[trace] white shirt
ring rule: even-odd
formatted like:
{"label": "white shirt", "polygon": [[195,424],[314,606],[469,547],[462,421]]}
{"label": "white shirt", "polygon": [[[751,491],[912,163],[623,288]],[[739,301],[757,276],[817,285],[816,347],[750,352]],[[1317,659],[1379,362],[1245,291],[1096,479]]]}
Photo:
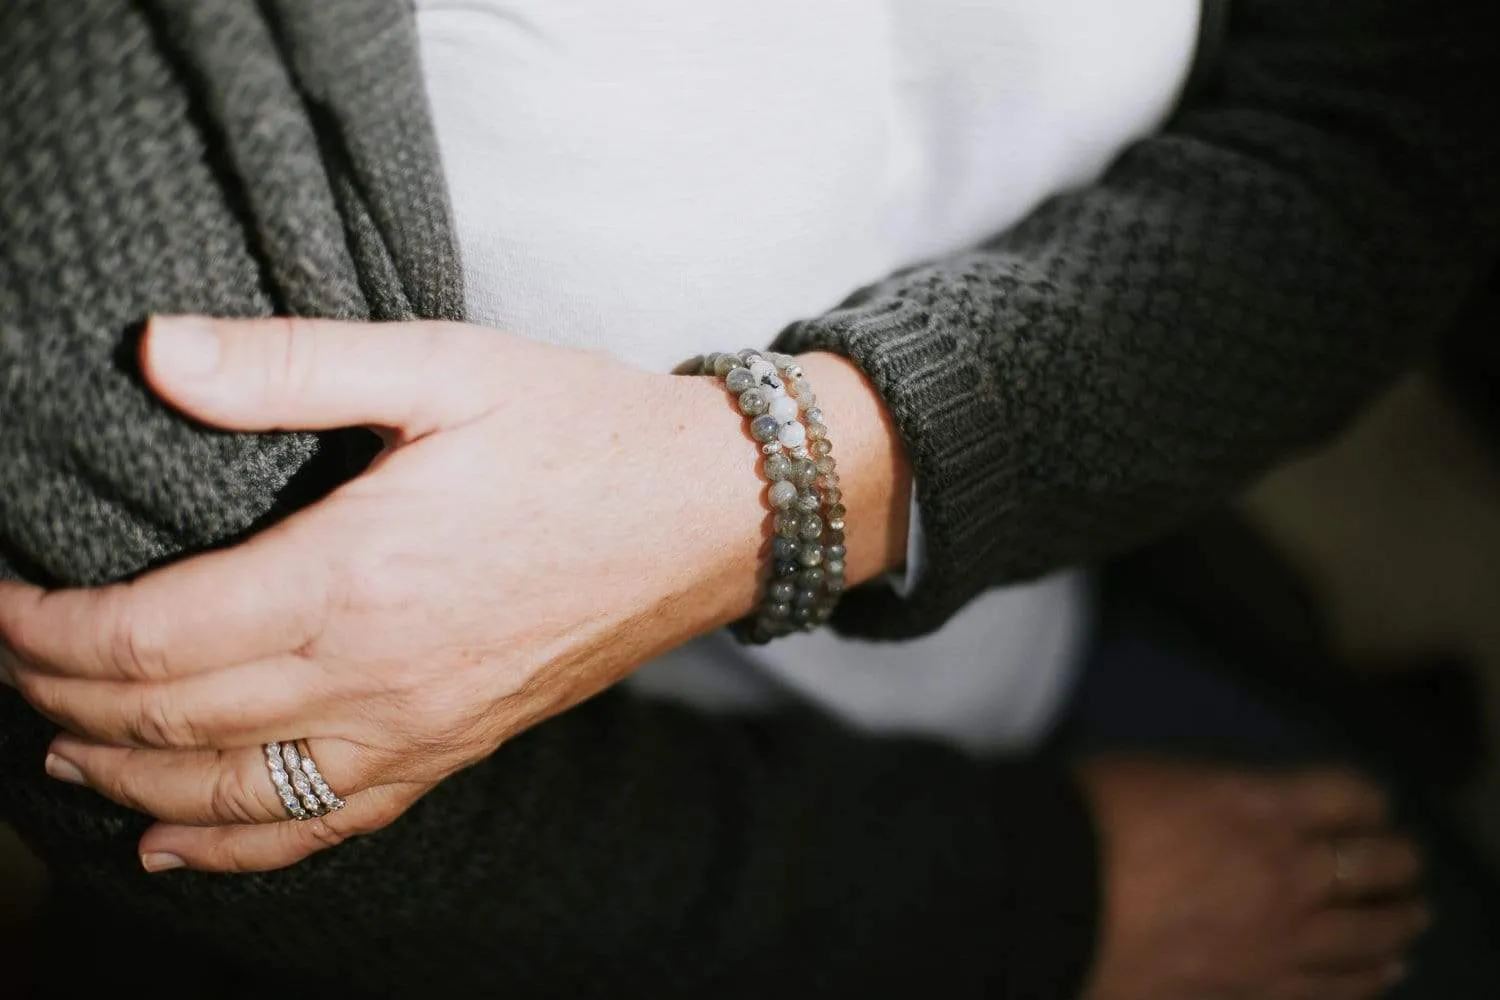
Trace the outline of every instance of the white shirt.
{"label": "white shirt", "polygon": [[[1173,105],[1192,60],[1200,0],[755,0],[417,0],[417,21],[434,121],[451,193],[472,321],[664,371],[697,352],[766,344],[787,322],[823,312],[854,290],[908,263],[953,251],[1013,223],[1047,196],[1096,178],[1128,142],[1155,129]],[[637,689],[710,707],[749,709],[801,697],[866,730],[922,732],[984,753],[1030,742],[1047,727],[1067,691],[1087,630],[1087,590],[1082,576],[1064,572],[1041,582],[984,593],[934,637],[874,645],[818,632],[747,649],[717,634],[648,664],[632,681]]]}

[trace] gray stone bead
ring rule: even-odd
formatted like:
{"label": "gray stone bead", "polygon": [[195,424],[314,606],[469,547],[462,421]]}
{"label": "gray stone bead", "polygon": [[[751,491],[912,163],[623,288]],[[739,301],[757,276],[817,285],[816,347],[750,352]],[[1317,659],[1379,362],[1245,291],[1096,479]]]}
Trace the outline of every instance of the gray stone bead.
{"label": "gray stone bead", "polygon": [[778,536],[773,539],[772,546],[772,552],[773,560],[780,562],[792,561],[796,559],[801,547],[800,543],[794,539]]}
{"label": "gray stone bead", "polygon": [[825,554],[822,546],[813,542],[807,542],[800,550],[797,557],[799,564],[805,567],[816,567],[822,564]]}
{"label": "gray stone bead", "polygon": [[731,369],[725,377],[725,386],[729,391],[737,395],[757,386],[757,380],[749,368],[742,366]]}
{"label": "gray stone bead", "polygon": [[765,392],[758,388],[750,388],[739,394],[739,407],[746,416],[754,417],[765,413],[769,407],[769,401]]}
{"label": "gray stone bead", "polygon": [[844,560],[838,559],[828,559],[824,567],[827,575],[830,579],[835,578],[842,578],[845,571],[845,564]]}
{"label": "gray stone bead", "polygon": [[828,544],[843,544],[845,540],[844,528],[834,528],[830,527],[825,536],[824,541]]}
{"label": "gray stone bead", "polygon": [[818,471],[812,461],[805,459],[798,459],[794,461],[789,479],[800,488],[811,487],[818,477]]}
{"label": "gray stone bead", "polygon": [[819,441],[827,438],[828,428],[821,422],[806,419],[804,414],[807,431],[807,436],[810,441]]}
{"label": "gray stone bead", "polygon": [[802,514],[794,510],[777,511],[774,520],[774,529],[778,535],[788,538],[799,538],[802,521]]}
{"label": "gray stone bead", "polygon": [[784,480],[773,483],[769,490],[769,500],[773,507],[780,508],[788,508],[799,501],[799,496],[795,486]]}
{"label": "gray stone bead", "polygon": [[763,414],[751,420],[750,429],[752,437],[757,441],[763,443],[778,439],[779,425],[775,418],[769,414]]}
{"label": "gray stone bead", "polygon": [[831,442],[825,438],[811,442],[810,453],[821,461],[831,454],[832,448]]}
{"label": "gray stone bead", "polygon": [[770,584],[767,590],[768,600],[773,603],[787,602],[793,600],[797,591],[797,585],[790,580],[778,580]]}
{"label": "gray stone bead", "polygon": [[772,602],[765,605],[763,611],[765,617],[773,622],[779,622],[784,621],[790,617],[793,610],[790,602]]}
{"label": "gray stone bead", "polygon": [[792,460],[782,454],[778,453],[767,456],[764,463],[764,473],[767,479],[774,481],[784,480],[790,477],[793,467]]}
{"label": "gray stone bead", "polygon": [[845,588],[845,579],[841,576],[830,576],[825,577],[824,590],[829,594],[841,594]]}
{"label": "gray stone bead", "polygon": [[814,590],[799,590],[795,595],[793,603],[796,608],[818,605],[821,594]]}
{"label": "gray stone bead", "polygon": [[814,483],[824,490],[837,487],[841,484],[838,475],[834,472],[820,473],[815,475]]}
{"label": "gray stone bead", "polygon": [[796,495],[796,502],[800,509],[808,513],[814,513],[818,511],[822,504],[821,498],[817,492],[811,489],[802,491]]}
{"label": "gray stone bead", "polygon": [[821,566],[810,566],[803,569],[797,574],[796,581],[798,586],[805,589],[818,589],[824,584],[825,572]]}
{"label": "gray stone bead", "polygon": [[736,355],[720,353],[711,357],[710,362],[712,373],[719,377],[727,377],[731,371],[743,367],[743,363]]}
{"label": "gray stone bead", "polygon": [[829,519],[844,519],[847,515],[847,511],[844,505],[840,503],[835,503],[830,505],[825,513]]}
{"label": "gray stone bead", "polygon": [[828,528],[842,533],[846,527],[846,520],[843,518],[835,518],[828,521]]}
{"label": "gray stone bead", "polygon": [[824,412],[819,408],[815,406],[805,409],[804,416],[808,422],[815,423],[822,425],[826,423]]}
{"label": "gray stone bead", "polygon": [[837,488],[830,488],[822,491],[823,499],[828,503],[833,504],[841,502],[842,496],[841,490]]}
{"label": "gray stone bead", "polygon": [[833,474],[836,470],[835,460],[825,455],[816,459],[815,466],[820,474]]}
{"label": "gray stone bead", "polygon": [[792,392],[798,397],[803,406],[804,410],[815,407],[812,385],[806,378],[789,374]]}
{"label": "gray stone bead", "polygon": [[831,559],[842,560],[846,557],[846,546],[840,542],[826,547],[825,552],[826,556]]}
{"label": "gray stone bead", "polygon": [[801,538],[808,540],[817,540],[821,534],[824,526],[822,518],[815,514],[804,514],[797,529]]}
{"label": "gray stone bead", "polygon": [[[747,417],[757,417],[771,407],[771,400],[766,399],[765,389],[759,388],[748,388],[739,395],[739,411]],[[735,369],[737,373],[739,369]]]}
{"label": "gray stone bead", "polygon": [[807,626],[813,621],[814,613],[812,606],[803,606],[801,607],[795,607],[792,612],[791,621],[798,626]]}

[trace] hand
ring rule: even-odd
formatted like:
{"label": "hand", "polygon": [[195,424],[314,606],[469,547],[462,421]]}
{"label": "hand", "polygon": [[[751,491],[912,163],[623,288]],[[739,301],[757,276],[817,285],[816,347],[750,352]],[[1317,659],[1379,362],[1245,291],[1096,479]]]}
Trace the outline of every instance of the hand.
{"label": "hand", "polygon": [[[460,325],[177,320],[153,322],[143,348],[147,379],[169,402],[207,423],[245,431],[369,426],[382,432],[388,447],[370,470],[323,501],[233,549],[197,557],[121,586],[55,593],[0,583],[0,659],[23,696],[67,731],[52,745],[47,770],[165,821],[148,832],[139,846],[148,869],[259,870],[289,865],[321,847],[386,826],[438,781],[487,755],[512,735],[596,693],[653,656],[745,613],[755,602],[765,512],[752,447],[727,393],[708,380],[649,374],[602,358]],[[850,583],[885,569],[906,529],[879,517],[895,487],[888,432],[872,393],[843,361],[809,359],[846,460],[865,427],[876,447],[857,461],[865,477],[845,477]],[[347,808],[311,822],[290,823],[266,772],[260,744],[302,738]]]}
{"label": "hand", "polygon": [[1336,771],[1277,776],[1143,762],[1101,760],[1085,765],[1082,774],[1103,839],[1106,904],[1101,944],[1088,1000],[1370,1000],[1400,979],[1404,953],[1429,919],[1418,890],[1421,863],[1411,842],[1391,831],[1383,794],[1362,780]]}

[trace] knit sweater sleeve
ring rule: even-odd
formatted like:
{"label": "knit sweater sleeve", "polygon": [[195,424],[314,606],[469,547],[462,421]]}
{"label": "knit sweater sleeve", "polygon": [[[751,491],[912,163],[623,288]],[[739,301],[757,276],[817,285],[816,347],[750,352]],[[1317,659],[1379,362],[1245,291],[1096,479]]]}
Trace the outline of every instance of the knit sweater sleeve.
{"label": "knit sweater sleeve", "polygon": [[1229,495],[1278,458],[1328,435],[1441,332],[1497,247],[1497,32],[1493,5],[1405,0],[1364,3],[1234,0],[1219,60],[1204,86],[1163,131],[1127,150],[1099,182],[1046,202],[1019,225],[969,252],[903,272],[863,290],[829,314],[791,326],[778,341],[784,351],[831,350],[850,356],[868,375],[894,416],[918,484],[929,560],[920,585],[904,597],[877,586],[848,595],[837,625],[867,635],[905,635],[933,629],[979,591],[1120,550]]}

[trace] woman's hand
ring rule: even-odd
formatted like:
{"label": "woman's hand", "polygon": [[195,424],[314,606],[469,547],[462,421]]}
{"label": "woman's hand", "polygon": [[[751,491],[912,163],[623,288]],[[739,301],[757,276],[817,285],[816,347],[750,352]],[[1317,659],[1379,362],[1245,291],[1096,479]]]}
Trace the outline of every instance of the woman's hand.
{"label": "woman's hand", "polygon": [[[754,605],[766,514],[752,446],[729,396],[711,381],[649,374],[600,357],[455,324],[357,325],[283,320],[157,320],[144,344],[144,368],[155,389],[181,410],[212,425],[249,431],[367,426],[381,431],[388,446],[370,470],[309,509],[235,548],[197,557],[121,586],[53,592],[0,583],[0,659],[23,696],[67,731],[51,747],[47,770],[163,820],[140,843],[145,866],[254,871],[284,866],[343,838],[386,826],[439,780],[493,752],[505,739],[605,688],[653,656],[745,613]],[[845,477],[851,584],[898,562],[905,531],[903,469],[874,394],[844,361],[814,357],[808,361],[845,462],[864,474]],[[266,771],[260,744],[303,738],[346,809],[307,823],[290,823]]]}
{"label": "woman's hand", "polygon": [[1278,775],[1140,761],[1099,760],[1085,766],[1082,776],[1103,840],[1105,907],[1099,954],[1087,1000],[1375,1000],[1402,976],[1405,953],[1429,919],[1420,894],[1420,859],[1412,842],[1392,831],[1384,794],[1358,777],[1337,770]]}

